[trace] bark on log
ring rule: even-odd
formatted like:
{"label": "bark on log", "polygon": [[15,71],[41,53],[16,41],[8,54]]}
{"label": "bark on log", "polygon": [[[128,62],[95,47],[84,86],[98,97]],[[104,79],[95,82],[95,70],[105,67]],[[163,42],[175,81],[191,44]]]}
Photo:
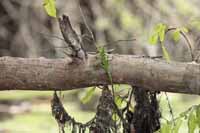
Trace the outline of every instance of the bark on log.
{"label": "bark on log", "polygon": [[[102,68],[100,59],[95,55],[89,55],[86,62],[80,61],[73,61],[69,58],[61,59],[31,58],[24,58],[2,57],[0,59],[0,91],[5,90],[39,90],[43,91],[52,90],[68,90],[82,88],[92,86],[110,84],[109,80],[105,72]],[[193,63],[189,63],[173,62],[168,63],[162,60],[138,57],[131,55],[109,55],[110,61],[110,70],[112,74],[113,83],[120,84],[127,84],[141,87],[149,90],[171,92],[193,94],[200,95],[200,64]]]}

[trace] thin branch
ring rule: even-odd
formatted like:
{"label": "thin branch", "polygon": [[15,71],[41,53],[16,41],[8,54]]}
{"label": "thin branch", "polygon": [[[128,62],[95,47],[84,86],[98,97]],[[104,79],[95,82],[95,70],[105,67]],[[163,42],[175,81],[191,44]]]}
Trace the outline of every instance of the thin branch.
{"label": "thin branch", "polygon": [[111,42],[105,43],[108,44],[114,44],[122,42],[129,42],[136,41],[136,39],[134,38],[130,39],[126,39],[122,40],[123,39],[119,40],[118,40]]}
{"label": "thin branch", "polygon": [[174,127],[175,125],[175,120],[174,115],[170,101],[166,92],[165,91],[166,100],[169,108],[170,114],[172,118],[173,124]]}
{"label": "thin branch", "polygon": [[93,34],[92,31],[87,23],[87,22],[84,15],[83,11],[80,5],[79,6],[80,12],[85,25],[87,28],[91,36],[94,43],[96,42]]}
{"label": "thin branch", "polygon": [[190,52],[191,58],[192,56],[192,61],[194,61],[194,57],[192,47],[192,45],[189,39],[186,34],[182,31],[180,31],[180,32],[185,39],[188,45],[188,47]]}
{"label": "thin branch", "polygon": [[40,34],[44,36],[50,37],[53,38],[51,37],[56,38],[65,42],[66,41],[62,38],[55,35],[50,35],[45,33],[37,32]]}
{"label": "thin branch", "polygon": [[[188,45],[190,56],[191,54],[192,61],[194,61],[194,57],[192,47],[192,45],[189,39],[186,34],[182,31],[180,30],[181,35],[183,36],[187,43],[187,47]],[[170,31],[176,30],[178,28],[168,28],[166,32],[166,33]]]}

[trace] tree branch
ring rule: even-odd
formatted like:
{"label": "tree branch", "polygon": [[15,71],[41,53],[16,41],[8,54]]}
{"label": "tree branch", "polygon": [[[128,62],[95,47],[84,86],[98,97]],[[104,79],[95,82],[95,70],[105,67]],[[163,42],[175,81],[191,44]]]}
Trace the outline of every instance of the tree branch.
{"label": "tree branch", "polygon": [[[105,72],[101,66],[100,60],[97,56],[93,55],[89,55],[87,61],[73,62],[71,58],[59,59],[33,58],[24,58],[2,57],[0,59],[0,90],[39,90],[43,91],[52,90],[68,90],[82,88],[92,86],[110,84],[109,80]],[[181,93],[194,94],[200,95],[200,64],[192,63],[186,63],[174,62],[168,63],[162,60],[145,58],[141,57],[137,57],[132,55],[109,55],[110,61],[110,70],[112,75],[113,83],[120,84],[126,84],[143,87],[141,88],[157,91],[161,91]]]}

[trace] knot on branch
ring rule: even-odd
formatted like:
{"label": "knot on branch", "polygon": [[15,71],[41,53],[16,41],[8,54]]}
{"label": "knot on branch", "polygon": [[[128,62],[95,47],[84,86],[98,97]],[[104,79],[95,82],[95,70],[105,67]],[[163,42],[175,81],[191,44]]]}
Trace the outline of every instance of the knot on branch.
{"label": "knot on branch", "polygon": [[74,29],[73,29],[68,16],[64,15],[58,19],[59,24],[61,32],[63,36],[65,41],[68,45],[69,48],[71,52],[70,54],[69,52],[69,56],[78,58],[84,60],[87,58],[87,55],[84,49],[83,48],[83,44],[81,40],[78,36]]}

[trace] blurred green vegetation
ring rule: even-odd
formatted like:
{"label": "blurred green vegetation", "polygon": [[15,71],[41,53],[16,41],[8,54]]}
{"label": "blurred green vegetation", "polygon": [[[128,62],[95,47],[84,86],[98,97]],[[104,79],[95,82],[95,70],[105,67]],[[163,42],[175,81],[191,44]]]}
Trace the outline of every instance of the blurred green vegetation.
{"label": "blurred green vegetation", "polygon": [[[31,110],[28,112],[23,113],[14,115],[10,118],[0,121],[0,130],[4,129],[5,130],[9,131],[9,133],[53,133],[58,132],[58,127],[56,122],[51,114],[50,102],[53,92],[45,92],[29,91],[31,92],[23,91],[6,91],[0,93],[0,100],[26,100],[26,102],[30,102],[31,104]],[[76,101],[72,99],[71,98],[76,91],[72,91],[70,92],[63,92],[64,96],[63,101],[64,99],[64,105],[67,111],[77,120],[82,122],[86,122],[91,119],[94,115],[95,114],[95,110],[91,111],[86,110],[82,110],[80,107],[79,99]],[[170,103],[173,109],[174,117],[178,117],[178,116],[181,112],[185,111],[190,107],[193,105],[199,104],[200,100],[199,96],[181,94],[167,93],[169,98]],[[158,97],[160,105],[160,109],[162,113],[162,122],[166,123],[164,119],[172,120],[169,110],[168,104],[166,100],[166,96],[162,92]],[[187,123],[186,120],[181,126],[179,133],[186,133],[188,132],[187,125],[186,127]],[[43,99],[39,100],[37,100],[41,97],[43,97]],[[98,92],[94,91],[98,94],[99,94],[99,90],[96,91]],[[82,106],[86,106],[88,105],[84,105]]]}
{"label": "blurred green vegetation", "polygon": [[[14,101],[25,100],[26,102],[30,102],[31,106],[31,110],[27,112],[20,114],[13,115],[11,118],[5,119],[2,121],[0,121],[0,130],[4,130],[9,132],[10,133],[53,133],[58,132],[58,128],[57,123],[51,113],[51,103],[50,105],[51,96],[54,92],[49,92],[29,91],[31,92],[23,91],[5,91],[0,93],[0,100],[7,100]],[[77,101],[79,101],[79,99],[78,98],[76,102],[71,100],[67,101],[65,100],[64,104],[67,111],[77,120],[83,122],[85,122],[92,118],[94,114],[94,112],[88,111],[81,111],[80,106]],[[71,97],[70,94],[76,91],[73,91],[66,94],[65,94],[64,98],[67,97]],[[38,99],[42,97],[42,98],[43,99],[39,100]]]}
{"label": "blurred green vegetation", "polygon": [[[147,38],[151,35],[151,31],[156,24],[161,23],[165,23],[168,25],[176,27],[189,26],[188,28],[192,31],[191,39],[193,39],[199,35],[200,25],[199,17],[200,19],[199,0],[152,0],[148,1],[142,0],[104,0],[101,4],[93,2],[96,8],[92,8],[96,18],[94,22],[97,34],[97,40],[103,40],[102,33],[99,32],[104,32],[107,30],[109,37],[109,41],[130,38],[136,37],[139,42],[143,45],[148,43]],[[10,133],[53,133],[58,132],[58,127],[56,122],[51,114],[50,102],[53,92],[23,91],[5,91],[0,93],[0,101],[18,102],[23,101],[30,103],[31,107],[29,111],[17,114],[13,114],[12,116],[0,121],[0,131],[5,130]],[[80,91],[74,91],[64,92],[64,96],[63,100],[67,111],[78,121],[85,122],[94,116],[95,110],[83,109],[84,106],[95,106],[95,104],[90,105],[85,105],[81,104],[81,99],[85,92],[84,89]],[[182,112],[186,111],[189,107],[200,103],[200,96],[168,93],[170,103],[172,107],[175,119]],[[170,113],[168,104],[164,93],[159,94],[160,104],[160,109],[162,113],[162,122],[166,123],[165,119],[172,120],[172,117]],[[135,49],[134,53],[138,54],[137,44],[131,43],[130,47],[124,48],[127,46],[119,44],[125,52],[124,53],[129,53],[133,48]],[[188,56],[183,51],[179,52],[178,51],[182,45],[178,45],[178,49],[172,48],[175,52],[169,56],[175,56],[176,53],[182,55],[178,57]],[[187,122],[184,121],[179,132],[180,133],[188,133]],[[44,24],[36,24],[35,28],[32,24],[33,29],[40,31]],[[58,9],[65,5],[69,5],[77,11],[77,6],[74,7],[68,4],[61,3]],[[35,9],[39,12],[34,14],[40,14],[38,9],[42,9],[42,4]],[[100,92],[95,90],[95,97]],[[44,31],[50,30],[49,26]],[[148,46],[147,50],[151,51]],[[34,20],[38,22],[38,18]],[[90,96],[89,99],[93,100]],[[57,29],[56,25],[54,29]],[[14,43],[18,43],[15,40]],[[169,44],[169,41],[165,42]],[[66,9],[70,9],[65,7],[64,7]],[[125,87],[120,86],[125,89]]]}

